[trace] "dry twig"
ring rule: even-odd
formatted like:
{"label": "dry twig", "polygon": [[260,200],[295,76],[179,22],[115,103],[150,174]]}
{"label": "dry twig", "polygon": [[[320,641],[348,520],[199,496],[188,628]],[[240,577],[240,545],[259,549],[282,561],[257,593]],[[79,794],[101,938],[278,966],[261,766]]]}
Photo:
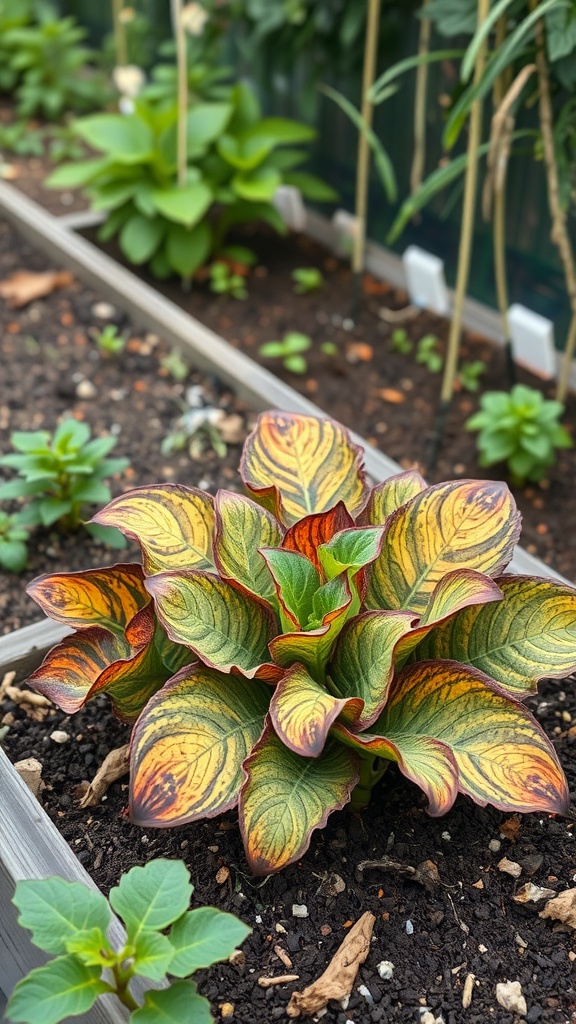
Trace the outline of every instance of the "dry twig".
{"label": "dry twig", "polygon": [[322,1010],[330,1000],[341,1001],[350,995],[356,978],[359,966],[364,962],[368,954],[375,920],[374,915],[366,911],[350,930],[323,974],[302,992],[293,992],[286,1013],[291,1017],[310,1016]]}
{"label": "dry twig", "polygon": [[85,808],[96,805],[101,802],[102,797],[110,785],[128,772],[129,768],[129,755],[130,745],[127,744],[109,752],[80,801],[80,807]]}

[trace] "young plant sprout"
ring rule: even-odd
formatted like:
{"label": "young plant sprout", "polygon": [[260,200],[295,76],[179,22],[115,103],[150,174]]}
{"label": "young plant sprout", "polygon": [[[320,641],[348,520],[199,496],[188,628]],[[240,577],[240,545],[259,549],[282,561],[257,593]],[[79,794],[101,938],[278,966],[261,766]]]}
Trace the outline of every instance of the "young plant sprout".
{"label": "young plant sprout", "polygon": [[96,343],[100,351],[108,355],[115,355],[120,353],[124,350],[126,343],[125,338],[118,332],[118,328],[113,324],[109,324],[96,335]]}
{"label": "young plant sprout", "polygon": [[466,390],[470,392],[478,392],[480,385],[480,379],[484,374],[486,370],[486,363],[482,360],[475,360],[471,362],[465,362],[460,365],[458,373],[458,378],[461,386]]}
{"label": "young plant sprout", "polygon": [[248,295],[245,278],[233,270],[228,263],[218,260],[211,264],[209,269],[210,277],[210,287],[211,291],[217,294],[223,294],[228,295],[239,300],[246,299]]}
{"label": "young plant sprout", "polygon": [[312,346],[312,341],[308,336],[298,332],[288,332],[281,341],[272,341],[259,346],[259,354],[265,358],[277,358],[281,360],[284,368],[290,372],[301,375],[306,374],[308,366],[307,361],[303,353],[309,350]]}
{"label": "young plant sprout", "polygon": [[294,282],[294,291],[298,294],[306,294],[321,289],[324,283],[324,279],[321,271],[317,268],[311,267],[306,268],[296,268],[291,275]]}
{"label": "young plant sprout", "polygon": [[412,350],[413,344],[405,329],[400,327],[401,328],[396,328],[392,331],[391,340],[392,346],[394,350],[402,354],[409,354]]}
{"label": "young plant sprout", "polygon": [[415,359],[419,364],[424,364],[431,373],[437,373],[442,369],[443,363],[443,358],[438,349],[438,339],[433,334],[426,334],[417,343]]}

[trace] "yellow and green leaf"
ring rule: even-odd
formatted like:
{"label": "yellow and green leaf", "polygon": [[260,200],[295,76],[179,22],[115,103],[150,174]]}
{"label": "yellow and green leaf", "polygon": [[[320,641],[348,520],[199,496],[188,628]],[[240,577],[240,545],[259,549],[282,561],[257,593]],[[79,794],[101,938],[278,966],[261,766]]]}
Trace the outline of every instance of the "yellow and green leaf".
{"label": "yellow and green leaf", "polygon": [[178,672],[148,703],[134,729],[131,752],[131,818],[141,826],[160,826],[184,824],[205,817],[212,817],[235,806],[244,777],[242,763],[261,735],[269,700],[269,689],[264,683],[228,675],[197,665]]}
{"label": "yellow and green leaf", "polygon": [[354,522],[343,502],[339,502],[336,506],[328,511],[309,515],[304,517],[292,525],[286,533],[282,544],[283,548],[295,551],[306,556],[315,566],[320,573],[321,567],[318,555],[318,548],[332,539],[335,534],[353,526]]}
{"label": "yellow and green leaf", "polygon": [[170,639],[192,649],[207,665],[225,672],[238,669],[247,676],[253,676],[258,667],[269,660],[268,643],[277,632],[277,625],[273,613],[259,601],[211,573],[195,570],[188,572],[165,572],[147,579],[146,586],[154,599],[158,617]]}
{"label": "yellow and green leaf", "polygon": [[102,568],[73,573],[46,574],[37,578],[28,585],[27,592],[51,618],[77,628],[100,626],[113,632],[122,634],[125,628],[139,610],[149,603],[150,598],[144,586],[144,577],[141,567],[136,564],[120,564],[107,568]]}
{"label": "yellow and green leaf", "polygon": [[419,737],[438,740],[450,749],[458,769],[459,789],[483,807],[487,802],[505,811],[565,813],[568,805],[568,787],[553,746],[528,711],[502,691],[491,679],[478,670],[454,661],[426,661],[409,666],[392,682],[388,704],[371,731],[393,742],[402,754],[406,742],[412,750]]}
{"label": "yellow and green leaf", "polygon": [[99,626],[90,626],[68,637],[49,651],[39,668],[29,677],[28,684],[47,697],[68,714],[73,714],[81,708],[89,698],[94,685],[108,667],[128,659],[132,652],[126,640]]}
{"label": "yellow and green leaf", "polygon": [[268,567],[259,549],[263,547],[277,548],[282,543],[283,531],[278,522],[270,513],[246,496],[231,492],[220,490],[216,497],[216,531],[214,545],[214,554],[220,575],[225,578],[235,580],[251,593],[270,603],[275,604],[275,586]]}
{"label": "yellow and green leaf", "polygon": [[315,603],[321,620],[317,627],[290,633],[285,633],[272,639],[269,645],[269,649],[274,661],[281,666],[287,668],[300,661],[316,679],[322,679],[333,646],[347,618],[353,597],[344,573],[340,576],[324,585],[315,597],[321,599]]}
{"label": "yellow and green leaf", "polygon": [[360,525],[382,525],[388,516],[428,487],[427,483],[416,470],[410,470],[390,477],[372,489],[365,509],[361,514],[358,521]]}
{"label": "yellow and green leaf", "polygon": [[297,664],[287,672],[276,686],[270,705],[270,716],[276,733],[289,749],[305,757],[318,757],[324,748],[330,727],[338,716],[347,705],[352,719],[357,718],[362,709],[362,701],[355,699],[340,699],[331,695],[311,677],[303,665]]}
{"label": "yellow and green leaf", "polygon": [[248,862],[254,874],[263,875],[279,870],[303,855],[309,847],[312,831],[324,825],[330,813],[341,808],[349,801],[351,792],[359,778],[358,755],[341,744],[330,740],[318,758],[302,757],[286,747],[268,727],[244,765],[247,778],[242,790],[239,803],[239,818]]}
{"label": "yellow and green leaf", "polygon": [[288,527],[307,515],[328,511],[342,501],[352,517],[362,509],[367,495],[361,448],[352,443],[347,430],[333,420],[276,411],[270,411],[260,416],[256,427],[245,443],[241,465],[242,479],[257,500],[276,515]]}
{"label": "yellow and green leaf", "polygon": [[168,570],[183,569],[210,569],[214,567],[213,553],[214,517],[213,498],[206,492],[176,484],[165,484],[135,488],[116,498],[94,516],[92,521],[101,525],[115,527],[128,537],[137,541],[142,549],[144,569],[148,575]]}
{"label": "yellow and green leaf", "polygon": [[366,603],[369,608],[408,609],[423,615],[433,590],[445,574],[459,568],[469,568],[493,577],[503,570],[511,559],[520,529],[519,517],[512,495],[505,484],[493,481],[454,481],[430,487],[418,494],[389,517],[381,553],[368,571],[369,575]]}
{"label": "yellow and green leaf", "polygon": [[545,579],[506,575],[495,580],[504,596],[501,602],[480,607],[465,608],[448,621],[436,626],[418,648],[418,658],[450,658],[475,667],[494,679],[508,692],[521,698],[535,691],[538,680],[543,677],[563,678],[576,671],[576,590],[569,586]]}
{"label": "yellow and green leaf", "polygon": [[[152,606],[149,605],[139,613],[127,631],[127,638],[131,643],[131,657],[109,664],[94,683],[88,695],[89,700],[100,693],[106,693],[111,701],[115,715],[124,722],[130,723],[136,720],[152,695],[163,686],[170,674],[162,659],[157,645],[154,641],[154,631],[161,632],[159,624],[155,622]],[[192,657],[191,653],[187,651],[189,661]]]}

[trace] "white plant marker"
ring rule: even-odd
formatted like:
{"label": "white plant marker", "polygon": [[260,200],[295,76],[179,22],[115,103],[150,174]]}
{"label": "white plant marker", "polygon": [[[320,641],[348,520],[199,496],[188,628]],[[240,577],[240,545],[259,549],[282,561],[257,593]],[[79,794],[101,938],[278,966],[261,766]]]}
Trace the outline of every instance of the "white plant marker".
{"label": "white plant marker", "polygon": [[307,219],[306,210],[302,198],[301,192],[297,187],[288,185],[282,185],[277,188],[273,198],[273,203],[288,228],[295,231],[300,232],[305,230]]}
{"label": "white plant marker", "polygon": [[552,379],[556,373],[556,365],[554,341],[554,327],[552,321],[534,312],[521,304],[512,304],[508,312],[508,318],[514,358],[517,363],[544,379]]}
{"label": "white plant marker", "polygon": [[403,254],[403,260],[410,300],[416,306],[430,310],[440,315],[447,315],[450,307],[444,272],[444,264],[442,259],[415,245],[410,245]]}

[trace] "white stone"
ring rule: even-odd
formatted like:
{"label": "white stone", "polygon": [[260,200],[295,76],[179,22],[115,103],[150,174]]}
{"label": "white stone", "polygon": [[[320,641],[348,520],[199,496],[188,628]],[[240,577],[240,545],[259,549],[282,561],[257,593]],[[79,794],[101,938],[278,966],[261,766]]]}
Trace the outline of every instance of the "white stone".
{"label": "white stone", "polygon": [[117,310],[111,303],[104,301],[99,301],[94,304],[91,309],[92,315],[98,319],[109,320],[117,315]]}
{"label": "white stone", "polygon": [[412,935],[414,931],[414,927],[412,922],[409,918],[405,924],[405,930],[406,934],[411,935]]}
{"label": "white stone", "polygon": [[387,981],[392,979],[394,972],[394,964],[390,961],[385,960],[380,962],[377,966],[377,971],[381,980]]}
{"label": "white stone", "polygon": [[498,863],[497,867],[500,871],[509,875],[515,878],[519,878],[522,872],[522,868],[520,864],[511,860],[504,856]]}
{"label": "white stone", "polygon": [[488,847],[491,852],[496,853],[500,851],[501,847],[501,841],[497,839],[493,839],[489,841]]}
{"label": "white stone", "polygon": [[450,306],[444,273],[444,264],[440,258],[415,245],[410,245],[403,254],[403,260],[410,300],[414,305],[428,309],[440,315],[446,315],[449,311]]}
{"label": "white stone", "polygon": [[358,986],[357,990],[369,1004],[372,1004],[374,1001],[372,994],[367,986],[363,984]]}
{"label": "white stone", "polygon": [[556,364],[554,340],[554,326],[552,321],[519,304],[513,304],[508,311],[508,321],[514,358],[516,362],[525,367],[544,379],[550,379],[554,377],[556,372]]}
{"label": "white stone", "polygon": [[527,1006],[525,998],[522,993],[522,988],[518,981],[508,981],[496,984],[496,998],[498,1002],[506,1011],[519,1014],[524,1017],[527,1013]]}
{"label": "white stone", "polygon": [[292,904],[292,913],[293,917],[300,918],[306,918],[310,915],[308,909],[306,905]]}
{"label": "white stone", "polygon": [[50,735],[50,739],[59,744],[65,744],[69,739],[69,734],[62,730],[54,730]]}
{"label": "white stone", "polygon": [[94,384],[89,379],[82,379],[77,385],[75,389],[75,393],[78,398],[82,400],[91,400],[97,397],[97,390]]}

